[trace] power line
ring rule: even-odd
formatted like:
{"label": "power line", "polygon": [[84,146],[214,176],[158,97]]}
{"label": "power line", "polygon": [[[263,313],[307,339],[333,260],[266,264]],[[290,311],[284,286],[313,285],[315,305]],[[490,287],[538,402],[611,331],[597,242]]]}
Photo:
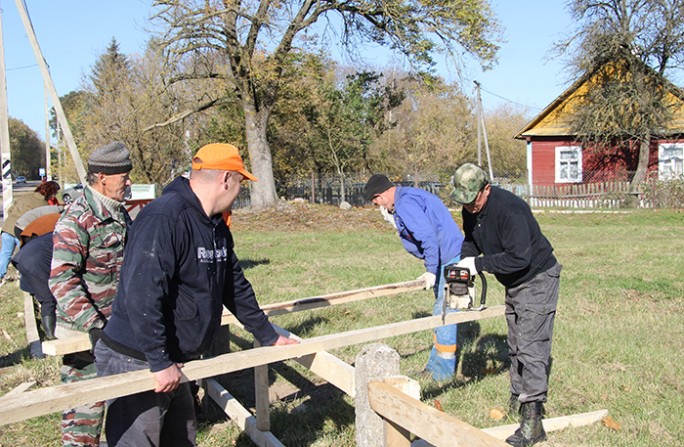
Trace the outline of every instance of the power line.
{"label": "power line", "polygon": [[33,64],[31,65],[22,66],[18,67],[10,68],[6,69],[6,71],[12,71],[25,69],[29,68],[38,67],[38,64]]}
{"label": "power line", "polygon": [[532,106],[515,101],[511,100],[500,95],[490,91],[484,88],[480,85],[480,90],[505,101],[511,103],[525,107],[530,109],[540,111],[544,109],[536,106]]}

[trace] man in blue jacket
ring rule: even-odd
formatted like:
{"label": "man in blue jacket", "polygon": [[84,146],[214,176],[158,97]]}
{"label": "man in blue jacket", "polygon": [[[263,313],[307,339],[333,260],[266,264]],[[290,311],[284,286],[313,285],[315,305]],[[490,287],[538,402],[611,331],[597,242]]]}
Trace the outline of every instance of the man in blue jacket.
{"label": "man in blue jacket", "polygon": [[463,205],[462,213],[465,236],[460,265],[468,267],[473,275],[483,271],[494,274],[499,282],[506,287],[505,301],[510,365],[511,410],[519,410],[521,417],[521,426],[506,442],[517,447],[527,447],[547,438],[541,420],[544,414],[543,404],[547,398],[552,336],[559,291],[561,266],[555,258],[551,244],[543,234],[528,205],[522,199],[507,191],[491,185],[484,170],[472,163],[465,163],[455,171],[452,198]]}
{"label": "man in blue jacket", "polygon": [[277,334],[258,304],[251,285],[245,277],[234,252],[232,236],[222,217],[223,212],[229,210],[240,190],[242,180],[257,180],[245,168],[237,148],[228,144],[210,144],[201,148],[193,158],[190,179],[179,177],[166,187],[161,197],[146,205],[137,217],[129,235],[118,291],[110,319],[95,350],[99,375],[103,376],[148,368],[153,373],[156,384],[155,390],[115,399],[108,404],[106,432],[108,445],[157,446],[195,445],[196,421],[192,394],[188,383],[181,383],[181,369],[184,362],[199,358],[210,345],[220,324],[223,305],[229,309],[262,345],[283,345],[297,342]]}
{"label": "man in blue jacket", "polygon": [[[436,300],[433,309],[433,315],[441,315],[444,297],[445,285],[443,266],[459,261],[463,236],[448,209],[437,196],[419,188],[395,186],[384,174],[373,174],[364,187],[364,194],[369,201],[390,213],[404,248],[412,255],[424,261],[426,271],[418,279],[424,281],[425,290],[433,289]],[[434,332],[434,344],[425,370],[431,372],[434,380],[441,381],[451,378],[456,371],[457,363],[456,353],[457,349],[457,325],[437,327]]]}

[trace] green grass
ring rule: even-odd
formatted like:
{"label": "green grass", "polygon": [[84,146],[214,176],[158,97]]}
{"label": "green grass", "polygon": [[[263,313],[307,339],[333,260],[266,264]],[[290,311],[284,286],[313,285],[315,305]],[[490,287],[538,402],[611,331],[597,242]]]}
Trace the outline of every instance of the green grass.
{"label": "green grass", "polygon": [[[684,213],[675,211],[639,211],[627,213],[565,214],[547,212],[537,215],[541,227],[554,246],[563,268],[553,350],[553,362],[547,411],[550,418],[606,408],[622,428],[613,431],[600,424],[551,433],[543,446],[679,446],[684,444],[684,299]],[[329,207],[324,212],[339,214],[319,221],[315,216],[302,216],[295,224],[262,226],[239,225],[251,216],[236,213],[236,250],[262,304],[414,279],[422,272],[422,263],[406,254],[391,228],[376,224],[380,218],[374,210],[354,224],[347,224],[345,212]],[[460,376],[445,384],[422,382],[422,399],[480,428],[511,422],[490,420],[490,409],[504,409],[508,398],[505,343],[506,326],[502,318],[460,325]],[[293,361],[274,365],[270,374],[273,384],[291,382],[302,390],[272,404],[272,431],[286,446],[354,446],[354,401],[331,388]],[[305,338],[429,315],[433,303],[429,292],[418,292],[272,318],[274,322]],[[26,380],[37,380],[42,387],[57,382],[59,364],[55,359],[37,360],[27,359],[20,296],[14,284],[0,290],[0,326],[13,340],[0,336],[0,393],[5,393]],[[0,428],[0,445],[58,445],[57,414]],[[384,340],[401,355],[401,368],[404,373],[422,368],[431,347],[431,333],[422,332]],[[219,417],[203,422],[199,441],[202,446],[251,445],[245,435]],[[490,275],[489,304],[503,304],[503,290]],[[361,345],[332,351],[335,355],[352,364]],[[245,349],[252,340],[244,332],[237,331],[231,349]],[[249,403],[249,389],[230,390]]]}

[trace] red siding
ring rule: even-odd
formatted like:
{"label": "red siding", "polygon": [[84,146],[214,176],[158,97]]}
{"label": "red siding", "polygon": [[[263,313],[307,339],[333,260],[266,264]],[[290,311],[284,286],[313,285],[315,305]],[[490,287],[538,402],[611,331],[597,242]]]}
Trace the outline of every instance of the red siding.
{"label": "red siding", "polygon": [[[584,147],[582,153],[583,183],[590,183],[614,180],[628,180],[628,171],[635,171],[638,163],[638,147],[633,147],[628,149],[616,150],[609,154],[599,154],[591,148]],[[532,180],[534,185],[555,185],[555,147],[560,146],[582,145],[578,142],[570,140],[537,140],[533,139],[531,143],[532,169]],[[658,172],[658,144],[665,142],[675,142],[684,140],[658,140],[652,142],[649,159],[649,172]]]}

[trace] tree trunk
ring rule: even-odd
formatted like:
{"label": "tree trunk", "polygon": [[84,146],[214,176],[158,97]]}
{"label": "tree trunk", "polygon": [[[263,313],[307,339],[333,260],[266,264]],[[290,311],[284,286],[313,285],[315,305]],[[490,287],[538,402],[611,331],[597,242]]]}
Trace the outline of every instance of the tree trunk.
{"label": "tree trunk", "polygon": [[634,193],[638,191],[639,187],[646,179],[648,171],[648,167],[650,156],[650,135],[642,140],[640,141],[639,148],[639,156],[637,169],[630,185],[630,192]]}
{"label": "tree trunk", "polygon": [[251,205],[255,208],[263,208],[275,206],[278,200],[274,179],[272,159],[272,155],[267,138],[267,124],[271,110],[267,107],[261,107],[257,110],[252,104],[244,104],[244,109],[246,125],[246,137],[251,168],[251,172],[257,177],[258,181],[252,183],[251,194]]}

